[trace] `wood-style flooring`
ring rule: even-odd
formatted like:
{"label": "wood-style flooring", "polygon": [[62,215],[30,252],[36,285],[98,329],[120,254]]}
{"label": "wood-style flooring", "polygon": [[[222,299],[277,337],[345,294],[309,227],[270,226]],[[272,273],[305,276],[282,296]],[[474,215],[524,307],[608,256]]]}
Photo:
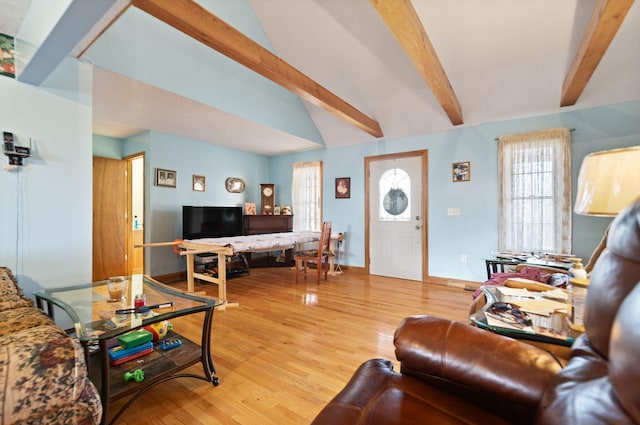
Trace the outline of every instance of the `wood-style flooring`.
{"label": "wood-style flooring", "polygon": [[[216,387],[201,380],[182,378],[171,380],[153,388],[126,410],[116,423],[133,425],[154,424],[222,424],[269,425],[308,424],[328,401],[342,388],[360,364],[369,358],[384,358],[393,360],[397,371],[399,366],[394,356],[393,333],[403,318],[412,315],[427,314],[466,322],[472,293],[463,289],[435,284],[385,278],[347,270],[344,275],[332,276],[318,286],[312,278],[305,283],[295,284],[295,272],[287,268],[252,269],[250,276],[228,280],[228,301],[240,303],[238,307],[215,312],[212,333],[212,352],[220,385]],[[199,342],[202,314],[180,318],[174,321],[175,331]],[[217,285],[202,283],[195,288],[213,296],[217,294]],[[202,374],[202,367],[196,364],[187,371]],[[170,284],[186,291],[186,281]],[[111,406],[122,406],[121,400]]]}

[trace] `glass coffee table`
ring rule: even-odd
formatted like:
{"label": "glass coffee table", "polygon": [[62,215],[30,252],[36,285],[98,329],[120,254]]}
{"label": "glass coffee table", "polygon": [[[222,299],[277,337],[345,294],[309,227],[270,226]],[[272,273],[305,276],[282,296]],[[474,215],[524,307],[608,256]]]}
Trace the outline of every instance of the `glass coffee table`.
{"label": "glass coffee table", "polygon": [[[197,378],[212,383],[215,387],[219,384],[211,354],[210,339],[214,308],[225,303],[221,300],[181,292],[143,275],[127,276],[126,296],[120,301],[111,302],[107,289],[108,280],[76,286],[42,290],[34,293],[38,307],[45,310],[52,318],[57,307],[63,310],[73,322],[73,331],[84,347],[90,378],[101,392],[103,408],[103,423],[114,423],[125,409],[144,393],[155,386],[170,379],[181,377]],[[147,326],[204,311],[201,340],[198,344],[171,330],[166,335],[162,341],[181,341],[176,348],[169,349],[158,341],[153,343],[153,350],[144,356],[116,365],[111,364],[108,349],[117,344],[117,338]],[[109,403],[127,396],[132,396],[116,414],[109,419]],[[125,381],[125,373],[141,369],[145,377],[140,383],[133,380]],[[134,309],[134,298],[144,293],[146,306],[152,307],[158,305],[162,307],[147,309]],[[199,362],[203,365],[204,375],[179,372]],[[115,310],[131,310],[125,312]]]}
{"label": "glass coffee table", "polygon": [[580,333],[569,328],[566,318],[566,313],[552,313],[547,316],[541,316],[529,314],[533,322],[532,330],[530,331],[489,324],[485,313],[495,302],[506,302],[518,305],[518,297],[505,296],[499,291],[500,286],[488,285],[480,287],[486,298],[486,304],[478,311],[470,315],[471,322],[480,328],[517,339],[522,339],[540,343],[571,347],[575,339]]}

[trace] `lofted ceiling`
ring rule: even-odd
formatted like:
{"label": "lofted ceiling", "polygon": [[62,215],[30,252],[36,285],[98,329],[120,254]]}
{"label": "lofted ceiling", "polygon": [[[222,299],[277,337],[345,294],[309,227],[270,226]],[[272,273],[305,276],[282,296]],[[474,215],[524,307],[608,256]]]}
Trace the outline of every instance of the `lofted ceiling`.
{"label": "lofted ceiling", "polygon": [[[229,50],[233,58],[299,95],[327,148],[408,137],[503,120],[554,113],[640,99],[640,5],[629,0],[248,0],[277,56],[243,57],[239,40],[227,42],[217,33],[198,30],[190,17],[180,22],[180,13],[190,1],[133,0],[134,5],[190,35],[198,36],[220,51]],[[319,147],[312,141],[256,123],[98,67],[94,77],[94,133],[122,138],[150,129],[267,155],[274,155]],[[0,17],[0,32],[15,34],[23,8],[20,1],[0,0],[0,10],[9,12]],[[186,3],[172,12],[170,5]],[[260,47],[246,47],[251,53]]]}

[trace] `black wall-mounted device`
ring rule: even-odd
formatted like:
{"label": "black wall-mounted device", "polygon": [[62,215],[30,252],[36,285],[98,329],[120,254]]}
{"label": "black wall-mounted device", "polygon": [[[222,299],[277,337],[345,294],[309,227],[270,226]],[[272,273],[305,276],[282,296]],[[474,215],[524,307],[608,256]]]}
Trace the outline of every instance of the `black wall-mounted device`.
{"label": "black wall-mounted device", "polygon": [[12,165],[23,166],[23,158],[26,158],[30,156],[30,148],[20,146],[16,146],[14,142],[14,135],[10,132],[3,132],[3,150],[5,155],[9,157],[9,164]]}

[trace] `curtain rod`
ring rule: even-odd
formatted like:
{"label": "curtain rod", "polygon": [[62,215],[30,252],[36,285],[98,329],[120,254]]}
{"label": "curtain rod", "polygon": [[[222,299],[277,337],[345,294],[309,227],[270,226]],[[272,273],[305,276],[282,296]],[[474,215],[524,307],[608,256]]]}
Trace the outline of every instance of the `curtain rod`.
{"label": "curtain rod", "polygon": [[[572,132],[576,130],[575,128],[570,128],[569,131]],[[496,138],[493,140],[498,141],[499,141],[499,138]]]}

